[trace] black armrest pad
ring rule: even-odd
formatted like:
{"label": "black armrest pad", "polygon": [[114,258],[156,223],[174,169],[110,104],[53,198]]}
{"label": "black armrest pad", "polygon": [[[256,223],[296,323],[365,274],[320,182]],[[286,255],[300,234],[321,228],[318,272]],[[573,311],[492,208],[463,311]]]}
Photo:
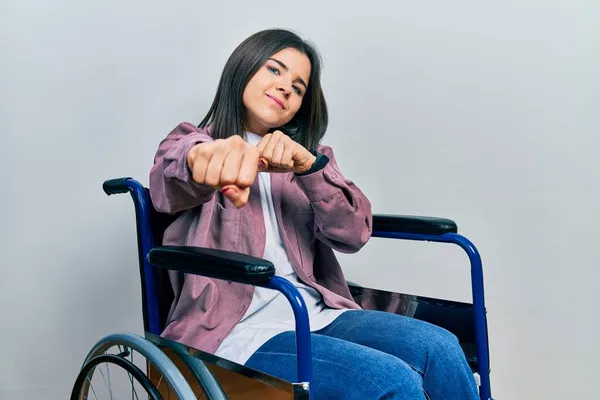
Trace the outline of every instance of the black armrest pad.
{"label": "black armrest pad", "polygon": [[148,258],[149,263],[155,266],[171,270],[213,278],[254,285],[267,283],[275,274],[275,267],[271,262],[244,254],[214,249],[185,246],[161,246],[153,248],[149,253]]}
{"label": "black armrest pad", "polygon": [[443,218],[414,216],[390,215],[373,215],[373,231],[386,232],[409,233],[415,234],[438,235],[446,233],[458,233],[458,228],[455,222],[451,220]]}
{"label": "black armrest pad", "polygon": [[107,180],[103,184],[103,189],[107,195],[126,193],[130,190],[125,185],[127,181],[133,179],[129,177],[125,177],[123,178],[119,178]]}

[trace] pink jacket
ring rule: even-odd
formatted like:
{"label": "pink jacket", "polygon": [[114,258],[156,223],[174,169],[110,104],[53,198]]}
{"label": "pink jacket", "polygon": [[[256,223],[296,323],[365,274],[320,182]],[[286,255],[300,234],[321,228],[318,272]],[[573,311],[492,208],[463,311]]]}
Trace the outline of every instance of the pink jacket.
{"label": "pink jacket", "polygon": [[[352,299],[341,268],[334,254],[333,249],[345,253],[357,252],[370,238],[372,227],[371,204],[359,188],[341,174],[330,147],[321,146],[316,150],[329,158],[328,164],[321,170],[308,175],[293,177],[292,173],[271,175],[273,199],[284,243],[294,269],[300,279],[320,292],[326,304],[333,308],[360,308]],[[164,214],[186,210],[165,232],[163,245],[186,245],[221,249],[262,257],[265,246],[265,229],[257,179],[251,189],[249,202],[238,210],[220,192],[193,182],[186,161],[187,152],[194,144],[212,141],[207,129],[200,129],[189,123],[180,123],[160,144],[150,176],[150,196],[156,209]],[[254,291],[253,286],[186,274],[182,287],[174,282],[175,297],[163,336],[213,354],[222,341],[240,320],[250,305]]]}

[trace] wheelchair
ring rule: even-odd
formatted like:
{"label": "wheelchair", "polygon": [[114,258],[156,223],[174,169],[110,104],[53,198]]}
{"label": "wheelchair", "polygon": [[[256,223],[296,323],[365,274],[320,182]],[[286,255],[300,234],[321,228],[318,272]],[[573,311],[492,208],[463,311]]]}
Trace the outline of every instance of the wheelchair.
{"label": "wheelchair", "polygon": [[[161,246],[164,231],[179,215],[162,214],[155,210],[150,199],[148,189],[132,178],[119,178],[105,181],[102,188],[107,195],[130,193],[135,206],[144,331],[144,337],[128,333],[111,334],[99,340],[87,354],[72,389],[71,399],[98,399],[99,389],[92,384],[92,379],[100,373],[103,382],[111,386],[106,393],[112,400],[115,378],[109,375],[108,365],[124,370],[128,378],[115,385],[139,387],[149,399],[204,399],[211,400],[234,399],[310,399],[311,367],[311,340],[308,317],[303,300],[296,288],[283,278],[276,276],[274,265],[267,261],[241,254],[212,249]],[[183,278],[184,274],[196,274],[208,277],[258,286],[280,291],[289,301],[295,315],[298,370],[297,382],[289,382],[160,336],[174,297],[168,271],[176,271]],[[473,243],[458,233],[457,225],[451,220],[441,218],[389,215],[373,215],[373,237],[457,244],[467,253],[471,264],[472,304],[366,288],[348,281],[349,289],[356,303],[364,309],[391,312],[430,322],[448,330],[457,336],[478,384],[481,399],[491,400],[488,336],[481,257]],[[138,354],[137,364],[133,354]]]}

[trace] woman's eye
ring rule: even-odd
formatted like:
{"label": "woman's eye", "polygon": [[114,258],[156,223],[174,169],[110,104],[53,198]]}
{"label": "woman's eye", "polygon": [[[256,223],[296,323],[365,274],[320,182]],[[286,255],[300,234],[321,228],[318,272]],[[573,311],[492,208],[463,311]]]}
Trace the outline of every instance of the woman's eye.
{"label": "woman's eye", "polygon": [[302,95],[302,91],[298,86],[294,85],[293,88],[293,89],[296,93],[298,95]]}
{"label": "woman's eye", "polygon": [[277,68],[270,66],[265,67],[272,73],[276,75],[279,75],[280,72],[279,71]]}

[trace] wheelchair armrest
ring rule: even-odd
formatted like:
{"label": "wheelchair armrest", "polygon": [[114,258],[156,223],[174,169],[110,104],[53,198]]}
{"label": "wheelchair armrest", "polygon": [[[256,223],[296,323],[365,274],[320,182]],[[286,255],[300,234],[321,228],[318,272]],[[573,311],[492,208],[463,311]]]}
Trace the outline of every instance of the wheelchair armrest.
{"label": "wheelchair armrest", "polygon": [[133,179],[129,177],[122,177],[124,178],[119,178],[107,180],[103,183],[103,188],[104,192],[108,195],[127,193],[129,189],[126,184],[128,181]]}
{"label": "wheelchair armrest", "polygon": [[390,232],[416,234],[433,235],[441,235],[447,233],[457,233],[458,228],[455,222],[451,220],[443,218],[416,216],[392,215],[373,215],[373,231],[380,232]]}
{"label": "wheelchair armrest", "polygon": [[262,285],[268,283],[275,274],[275,267],[271,262],[244,254],[214,249],[186,246],[160,246],[152,249],[148,255],[148,262],[154,266],[170,270],[224,280],[253,285]]}

